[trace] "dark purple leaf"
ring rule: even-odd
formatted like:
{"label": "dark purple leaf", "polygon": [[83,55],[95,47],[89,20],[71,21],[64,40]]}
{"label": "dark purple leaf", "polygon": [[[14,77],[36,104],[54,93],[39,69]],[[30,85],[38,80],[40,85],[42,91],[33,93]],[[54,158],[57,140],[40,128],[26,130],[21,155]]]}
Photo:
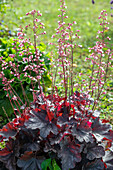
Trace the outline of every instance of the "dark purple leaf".
{"label": "dark purple leaf", "polygon": [[74,94],[74,98],[76,102],[77,105],[82,105],[80,104],[84,105],[88,103],[86,102],[90,102],[91,105],[93,103],[93,99],[89,97],[89,96],[84,93],[79,93],[77,90]]}
{"label": "dark purple leaf", "polygon": [[40,117],[34,117],[29,119],[29,121],[25,123],[25,126],[29,129],[40,129],[40,136],[44,138],[48,136],[46,135],[49,135],[50,131],[51,132],[56,135],[58,134],[57,126],[51,122],[50,122],[47,120],[45,120],[39,116]]}
{"label": "dark purple leaf", "polygon": [[19,159],[17,162],[18,167],[22,168],[22,170],[37,170],[35,169],[39,170],[43,170],[41,168],[41,164],[43,160],[43,159],[39,157],[36,159],[37,158],[33,158],[25,160]]}
{"label": "dark purple leaf", "polygon": [[81,153],[80,155],[81,150],[80,146],[75,144],[75,143],[73,140],[72,142],[67,140],[62,141],[64,140],[62,140],[60,144],[61,145],[61,149],[58,153],[58,155],[61,159],[62,165],[62,170],[69,170],[70,168],[74,168],[76,164],[76,163],[81,161]]}
{"label": "dark purple leaf", "polygon": [[36,142],[32,143],[30,143],[27,148],[27,149],[32,151],[36,151],[40,150],[40,147],[38,143]]}
{"label": "dark purple leaf", "polygon": [[99,159],[97,159],[93,162],[88,162],[84,168],[82,169],[85,170],[104,170],[104,163]]}
{"label": "dark purple leaf", "polygon": [[0,161],[3,162],[8,170],[16,170],[16,162],[14,158],[13,154],[9,153],[11,154],[9,154],[6,156],[1,157],[0,155]]}
{"label": "dark purple leaf", "polygon": [[70,116],[66,115],[63,114],[62,116],[58,117],[58,119],[57,124],[61,126],[67,124],[69,121],[69,117]]}
{"label": "dark purple leaf", "polygon": [[91,128],[88,124],[88,121],[89,120],[85,119],[81,121],[79,127],[78,125],[78,129],[80,129],[82,131],[87,132],[91,132]]}
{"label": "dark purple leaf", "polygon": [[55,153],[57,153],[60,148],[59,145],[51,145],[47,142],[45,143],[44,152],[48,152],[51,151]]}
{"label": "dark purple leaf", "polygon": [[107,132],[111,129],[112,129],[112,126],[109,124],[105,124],[100,122],[102,121],[98,118],[94,119],[94,122],[92,124],[92,129],[93,133],[96,133],[103,134]]}
{"label": "dark purple leaf", "polygon": [[108,150],[108,152],[107,150],[104,157],[103,158],[104,163],[105,162],[107,166],[107,170],[113,170],[113,152]]}
{"label": "dark purple leaf", "polygon": [[72,129],[72,133],[75,137],[76,136],[77,139],[81,142],[85,141],[84,140],[88,143],[89,142],[93,142],[93,137],[90,132],[91,132],[91,128],[88,124],[87,122],[89,122],[85,119],[81,121],[80,125],[76,126],[78,125],[75,126],[75,124]]}
{"label": "dark purple leaf", "polygon": [[62,137],[61,133],[59,134],[57,135],[59,136],[53,135],[49,140],[51,145],[58,144],[60,140]]}
{"label": "dark purple leaf", "polygon": [[90,146],[87,150],[87,159],[92,160],[96,158],[100,158],[104,156],[105,154],[104,148],[101,146],[96,146],[92,147],[90,149]]}
{"label": "dark purple leaf", "polygon": [[0,163],[0,167],[1,169],[0,170],[8,170],[4,167],[6,166],[1,162]]}
{"label": "dark purple leaf", "polygon": [[[61,126],[67,124],[69,121],[69,115],[70,109],[68,105],[67,103],[67,105],[65,104],[66,105],[62,106],[59,112],[60,113],[62,113],[62,116],[59,116],[58,119],[57,124]],[[63,104],[62,103],[62,105],[63,105]]]}
{"label": "dark purple leaf", "polygon": [[0,141],[4,140],[3,139],[3,136],[1,134],[0,136]]}
{"label": "dark purple leaf", "polygon": [[102,123],[100,119],[98,118],[94,119],[94,120],[91,126],[92,127],[92,131],[95,137],[98,141],[100,141],[104,138],[104,134],[105,134],[112,128],[110,124],[108,124]]}

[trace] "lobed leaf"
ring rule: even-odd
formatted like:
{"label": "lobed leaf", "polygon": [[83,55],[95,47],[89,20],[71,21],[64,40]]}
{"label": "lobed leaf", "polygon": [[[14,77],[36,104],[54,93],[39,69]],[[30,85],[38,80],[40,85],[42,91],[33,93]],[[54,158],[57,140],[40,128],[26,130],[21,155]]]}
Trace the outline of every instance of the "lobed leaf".
{"label": "lobed leaf", "polygon": [[102,159],[97,159],[93,162],[88,162],[84,168],[82,169],[85,170],[104,170],[104,163],[100,160]]}
{"label": "lobed leaf", "polygon": [[29,128],[32,129],[40,129],[40,133],[41,137],[45,138],[45,136],[46,138],[48,134],[49,136],[50,132],[51,132],[56,135],[58,134],[57,126],[51,122],[47,121],[49,120],[44,120],[44,117],[43,119],[40,115],[39,117],[30,118],[28,122],[25,123],[25,125],[29,130]]}
{"label": "lobed leaf", "polygon": [[81,150],[80,146],[75,144],[75,143],[73,140],[72,142],[67,140],[65,141],[63,141],[59,144],[61,145],[61,149],[58,154],[58,155],[61,159],[62,165],[62,170],[69,170],[70,168],[74,168],[76,164],[76,163],[81,161],[81,153],[80,155]]}
{"label": "lobed leaf", "polygon": [[88,123],[87,119],[85,119],[81,121],[80,124],[75,126],[75,124],[72,128],[72,130],[71,130],[73,135],[76,136],[77,139],[81,142],[85,141],[86,143],[91,142],[92,144],[93,140],[93,137],[91,133],[91,128],[88,124]]}
{"label": "lobed leaf", "polygon": [[43,160],[39,158],[38,159],[34,158],[30,158],[32,159],[25,160],[19,159],[17,162],[18,167],[22,168],[22,170],[37,170],[35,169],[39,170],[42,170],[41,165],[41,164]]}
{"label": "lobed leaf", "polygon": [[104,163],[105,162],[107,166],[107,170],[113,170],[113,151],[108,150],[107,152],[106,150],[106,153],[104,157],[103,158]]}

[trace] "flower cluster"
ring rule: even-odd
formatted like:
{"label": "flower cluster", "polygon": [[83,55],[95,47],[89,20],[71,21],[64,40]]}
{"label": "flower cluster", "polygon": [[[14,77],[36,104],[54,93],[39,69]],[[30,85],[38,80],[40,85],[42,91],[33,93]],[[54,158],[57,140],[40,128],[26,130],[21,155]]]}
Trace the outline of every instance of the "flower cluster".
{"label": "flower cluster", "polygon": [[[55,45],[57,54],[57,58],[55,59],[54,66],[54,73],[55,71],[53,78],[53,90],[51,91],[54,91],[54,86],[55,88],[56,83],[58,83],[58,86],[62,87],[62,90],[65,91],[65,96],[66,98],[68,93],[69,95],[73,94],[73,77],[74,71],[73,73],[74,57],[74,51],[77,47],[81,47],[81,45],[77,44],[77,40],[81,37],[78,34],[80,30],[76,29],[75,31],[74,26],[74,25],[78,24],[74,20],[73,23],[67,23],[67,19],[68,17],[66,14],[66,9],[67,7],[64,0],[62,0],[61,3],[60,9],[59,10],[61,14],[57,16],[61,19],[58,22],[58,27],[56,30],[56,35],[54,35],[51,37],[55,39],[56,41],[57,39],[57,44],[53,43],[50,44]],[[57,78],[59,75],[59,81],[56,80],[56,76]],[[76,44],[75,42],[76,39]],[[53,63],[53,60],[52,61]]]}
{"label": "flower cluster", "polygon": [[[41,44],[37,44],[37,40],[38,36],[45,34],[45,31],[42,31],[42,32],[38,34],[38,32],[44,29],[44,25],[40,20],[36,18],[42,14],[38,11],[34,10],[34,11],[27,13],[27,15],[32,15],[33,19],[33,28],[29,25],[26,26],[27,30],[29,26],[30,30],[31,28],[34,35],[34,43],[31,43],[30,39],[26,38],[26,35],[23,28],[20,28],[20,29],[17,34],[17,38],[13,39],[12,48],[15,52],[13,54],[9,54],[8,59],[2,56],[0,58],[1,65],[0,66],[1,74],[0,72],[0,77],[2,80],[3,88],[6,92],[6,96],[8,97],[12,107],[15,114],[16,116],[15,110],[15,106],[17,111],[20,113],[20,109],[22,103],[22,106],[24,101],[26,106],[30,104],[29,99],[26,93],[28,91],[33,90],[33,94],[35,90],[39,90],[41,87],[45,88],[44,85],[46,84],[47,88],[49,85],[50,87],[51,81],[48,74],[50,67],[49,65],[50,61],[49,55],[46,56],[46,52],[45,54],[43,50],[42,52],[40,49]],[[15,86],[18,86],[18,90],[22,92],[24,99],[20,99],[17,89]],[[27,84],[30,86],[26,88]],[[45,81],[46,80],[47,84]]]}
{"label": "flower cluster", "polygon": [[[89,62],[89,65],[91,65],[90,70],[90,74],[88,75],[87,73],[87,77],[86,79],[84,78],[82,80],[82,84],[84,81],[84,84],[81,89],[82,92],[88,91],[86,93],[91,95],[91,97],[93,97],[95,101],[94,102],[93,109],[95,110],[100,97],[102,98],[103,94],[106,94],[106,91],[105,86],[108,75],[109,73],[109,80],[110,80],[112,76],[110,73],[111,67],[112,69],[113,52],[110,45],[108,41],[112,40],[111,39],[111,38],[107,36],[107,38],[105,35],[106,33],[109,29],[107,19],[107,14],[105,10],[104,9],[101,13],[100,17],[99,15],[99,20],[101,20],[100,24],[101,28],[98,32],[96,44],[94,47],[88,49],[91,54],[87,57],[85,58],[85,62]],[[84,77],[83,74],[82,72],[80,76]]]}

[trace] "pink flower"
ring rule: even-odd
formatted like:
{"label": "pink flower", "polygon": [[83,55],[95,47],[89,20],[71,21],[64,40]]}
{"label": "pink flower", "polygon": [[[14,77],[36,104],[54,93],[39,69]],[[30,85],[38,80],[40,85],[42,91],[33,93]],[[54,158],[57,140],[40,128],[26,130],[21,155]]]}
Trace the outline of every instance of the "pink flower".
{"label": "pink flower", "polygon": [[15,95],[11,98],[16,101],[17,99],[17,97]]}

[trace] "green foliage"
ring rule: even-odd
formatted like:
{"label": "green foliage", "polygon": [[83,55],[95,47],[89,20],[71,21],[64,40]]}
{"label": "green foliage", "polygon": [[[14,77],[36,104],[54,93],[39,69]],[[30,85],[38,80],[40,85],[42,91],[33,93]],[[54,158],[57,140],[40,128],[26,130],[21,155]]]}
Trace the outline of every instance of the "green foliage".
{"label": "green foliage", "polygon": [[10,30],[8,25],[7,22],[4,22],[5,16],[6,18],[7,10],[10,9],[10,5],[9,5],[7,0],[1,0],[0,3],[0,18],[1,16],[0,21],[0,37],[7,37],[5,38],[12,36],[13,35],[14,37],[15,34],[15,30],[14,32],[10,32],[12,31]]}
{"label": "green foliage", "polygon": [[54,158],[52,162],[53,170],[62,170],[60,168],[57,164],[55,160]]}
{"label": "green foliage", "polygon": [[49,159],[47,159],[42,162],[41,166],[42,170],[48,170],[49,167],[49,170],[61,170],[59,166],[57,164],[54,158],[52,161],[51,158]]}
{"label": "green foliage", "polygon": [[7,5],[7,0],[0,0],[0,11],[1,17],[2,19],[5,13],[6,15]]}
{"label": "green foliage", "polygon": [[6,148],[5,147],[5,141],[1,142],[0,143],[0,149]]}
{"label": "green foliage", "polygon": [[48,167],[50,170],[52,170],[51,159],[47,159],[43,161],[41,165],[42,170],[47,170]]}
{"label": "green foliage", "polygon": [[10,56],[9,58],[9,54],[15,54],[16,52],[13,48],[13,44],[12,46],[13,40],[14,38],[7,39],[5,38],[0,38],[0,56],[3,56],[4,58],[7,62],[12,60]]}

